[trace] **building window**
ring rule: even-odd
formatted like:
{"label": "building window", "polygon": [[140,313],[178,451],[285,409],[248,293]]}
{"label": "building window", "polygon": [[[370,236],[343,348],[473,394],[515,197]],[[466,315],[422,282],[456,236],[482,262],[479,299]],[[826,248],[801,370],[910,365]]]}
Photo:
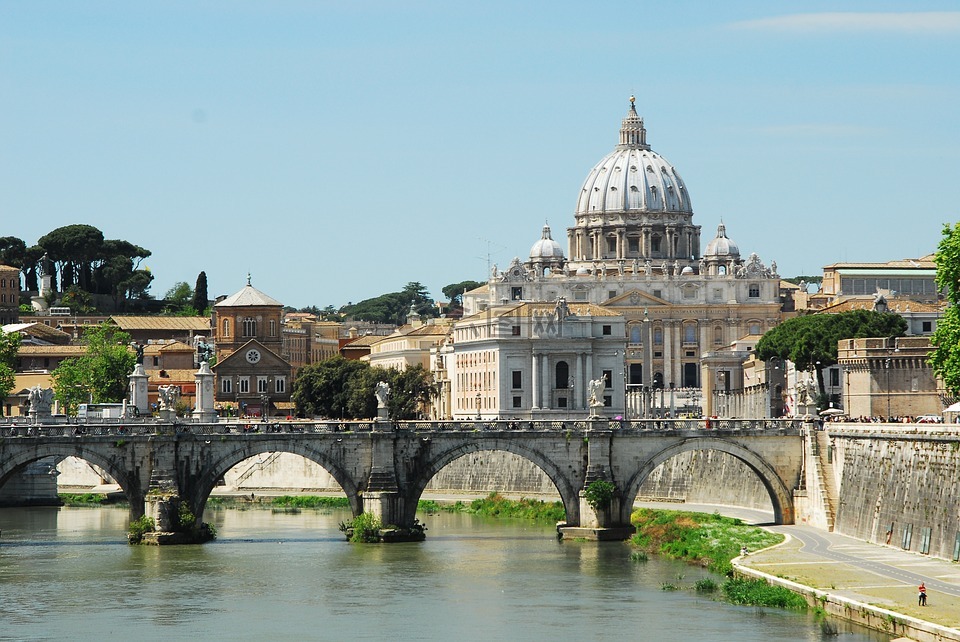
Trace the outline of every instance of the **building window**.
{"label": "building window", "polygon": [[569,367],[566,361],[557,361],[555,368],[555,388],[560,389],[565,389],[569,387]]}
{"label": "building window", "polygon": [[268,381],[267,377],[263,376],[257,376],[257,393],[266,393],[268,390]]}
{"label": "building window", "polygon": [[512,370],[512,389],[522,389],[522,371],[518,370]]}
{"label": "building window", "polygon": [[696,326],[693,324],[687,324],[683,326],[684,333],[684,337],[683,341],[687,344],[697,344],[696,335]]}
{"label": "building window", "polygon": [[617,296],[617,292],[615,290],[612,290],[608,291],[608,299],[612,299],[616,297]]}
{"label": "building window", "polygon": [[654,292],[653,293],[654,297],[658,298],[662,298],[662,290],[656,289],[652,291]]}
{"label": "building window", "polygon": [[639,253],[639,239],[635,237],[628,237],[628,248],[629,252],[634,253]]}
{"label": "building window", "polygon": [[605,407],[611,407],[612,405],[612,396],[608,395],[603,396],[603,403]]}
{"label": "building window", "polygon": [[249,384],[250,382],[248,377],[238,377],[238,393],[245,394],[250,392],[250,388]]}
{"label": "building window", "polygon": [[159,356],[153,356],[152,359],[152,365],[155,367],[159,367],[160,363],[158,362],[160,361]]}
{"label": "building window", "polygon": [[602,335],[607,336],[613,335],[612,334],[612,326],[610,325],[603,325],[602,328]]}
{"label": "building window", "polygon": [[273,337],[277,336],[276,325],[276,320],[272,319],[270,320],[269,321],[269,332],[271,337]]}
{"label": "building window", "polygon": [[275,377],[275,392],[280,393],[285,393],[285,377],[281,376]]}
{"label": "building window", "polygon": [[603,379],[605,383],[605,388],[612,388],[612,370],[603,370],[602,373]]}
{"label": "building window", "polygon": [[923,323],[922,321],[922,332],[927,333],[933,332],[932,331],[932,322],[928,321],[924,321]]}
{"label": "building window", "polygon": [[230,320],[225,318],[222,322],[222,333],[224,337],[230,337]]}
{"label": "building window", "polygon": [[232,393],[232,380],[228,378],[221,379],[221,392],[227,394]]}
{"label": "building window", "polygon": [[557,402],[558,408],[566,408],[567,406],[567,397],[558,397]]}
{"label": "building window", "polygon": [[760,298],[760,288],[759,284],[749,284],[749,298]]}
{"label": "building window", "polygon": [[610,253],[616,253],[616,237],[610,236],[612,237],[607,237],[607,251]]}
{"label": "building window", "polygon": [[654,334],[653,341],[655,345],[663,345],[663,332],[662,328],[654,328]]}
{"label": "building window", "polygon": [[574,292],[574,301],[586,301],[587,297],[587,292],[583,290],[579,290]]}
{"label": "building window", "polygon": [[722,345],[723,341],[723,330],[722,326],[715,326],[714,331],[714,345]]}
{"label": "building window", "polygon": [[837,368],[831,368],[829,371],[830,385],[835,387],[840,385],[840,370]]}
{"label": "building window", "polygon": [[638,344],[642,343],[641,335],[642,337],[640,326],[635,325],[630,328],[630,343]]}
{"label": "building window", "polygon": [[517,301],[522,300],[523,296],[523,292],[522,287],[515,286],[511,288],[511,299]]}
{"label": "building window", "polygon": [[659,236],[651,236],[651,252],[655,253],[659,253],[661,250],[661,240]]}
{"label": "building window", "polygon": [[712,291],[712,297],[711,297],[713,301],[718,302],[722,301],[723,296],[723,292],[721,288],[713,288]]}
{"label": "building window", "polygon": [[244,337],[256,337],[256,320],[252,318],[244,318],[242,322],[242,329]]}
{"label": "building window", "polygon": [[517,325],[513,326],[512,325],[511,332],[512,336],[520,336],[521,334],[521,326]]}
{"label": "building window", "polygon": [[522,398],[519,396],[513,396],[512,400],[512,404],[513,408],[520,408],[522,405]]}

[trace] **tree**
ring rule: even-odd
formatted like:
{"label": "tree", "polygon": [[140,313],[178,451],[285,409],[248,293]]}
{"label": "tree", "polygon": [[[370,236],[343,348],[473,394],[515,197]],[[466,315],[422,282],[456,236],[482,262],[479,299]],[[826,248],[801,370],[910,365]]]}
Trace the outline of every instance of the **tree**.
{"label": "tree", "polygon": [[67,409],[73,409],[79,403],[90,401],[96,403],[120,402],[126,397],[129,375],[133,370],[136,359],[130,347],[130,335],[109,324],[101,324],[87,330],[82,337],[82,343],[87,346],[87,353],[83,356],[64,360],[52,373],[53,385],[56,397]]}
{"label": "tree", "polygon": [[341,312],[346,316],[360,320],[379,323],[389,323],[400,325],[404,323],[411,307],[422,317],[436,317],[439,313],[424,286],[418,282],[410,282],[399,292],[389,293],[344,306]]}
{"label": "tree", "polygon": [[421,365],[417,364],[404,370],[391,369],[386,371],[378,369],[384,378],[378,380],[386,380],[390,386],[390,393],[388,401],[389,416],[396,420],[410,420],[420,418],[426,408],[438,393],[438,387],[433,381],[432,374]]}
{"label": "tree", "polygon": [[947,390],[956,395],[960,394],[960,307],[960,240],[960,222],[953,226],[945,225],[942,231],[942,237],[935,255],[935,262],[937,267],[936,282],[939,290],[945,293],[948,305],[939,319],[932,340],[934,348],[929,356],[931,365],[935,373],[942,379]]}
{"label": "tree", "polygon": [[91,291],[92,273],[92,261],[102,253],[104,241],[103,233],[98,228],[88,225],[76,224],[57,228],[39,239],[38,243],[45,251],[50,259],[57,263],[60,276],[60,290],[65,291],[73,284],[87,291]]}
{"label": "tree", "polygon": [[906,330],[906,320],[894,313],[883,313],[866,310],[857,310],[835,314],[813,314],[792,318],[766,332],[757,344],[756,353],[758,359],[766,361],[774,357],[792,361],[800,371],[820,364],[816,369],[821,398],[825,391],[821,370],[837,363],[837,345],[840,340],[853,338],[902,336]]}
{"label": "tree", "polygon": [[192,316],[196,314],[195,308],[188,309],[194,297],[194,290],[185,282],[180,281],[174,284],[166,293],[164,297],[165,307],[165,312],[176,314],[186,311]]}
{"label": "tree", "polygon": [[192,306],[198,315],[203,315],[209,307],[208,291],[207,284],[207,276],[205,271],[201,271],[197,278],[193,294]]}
{"label": "tree", "polygon": [[340,418],[370,417],[369,404],[365,399],[366,393],[363,388],[369,385],[369,396],[373,396],[373,385],[363,376],[372,368],[365,362],[348,360],[339,355],[316,363],[305,366],[299,370],[292,392],[292,398],[298,416]]}
{"label": "tree", "polygon": [[391,418],[400,420],[417,419],[425,407],[437,393],[437,386],[433,383],[431,373],[419,365],[402,370],[374,368],[365,362],[355,361],[336,356],[317,363],[306,366],[299,371],[292,394],[298,416],[321,416],[354,419],[375,417],[377,412],[377,404],[374,391],[377,383],[383,380],[390,385],[391,390],[388,402],[388,411]]}
{"label": "tree", "polygon": [[[5,399],[15,385],[15,375],[16,361],[20,343],[20,334],[15,332],[5,333],[0,328],[0,399]],[[0,417],[3,413],[3,404],[0,404]]]}
{"label": "tree", "polygon": [[449,284],[441,289],[442,293],[450,300],[451,308],[462,308],[462,294],[466,291],[470,291],[484,284],[478,281],[467,280],[457,283]]}

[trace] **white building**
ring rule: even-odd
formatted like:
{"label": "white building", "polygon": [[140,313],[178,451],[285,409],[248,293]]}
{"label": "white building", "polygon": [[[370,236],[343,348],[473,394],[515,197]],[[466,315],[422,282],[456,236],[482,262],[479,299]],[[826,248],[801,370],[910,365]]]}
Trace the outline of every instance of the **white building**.
{"label": "white building", "polygon": [[625,402],[624,359],[626,343],[623,316],[602,307],[590,304],[568,304],[561,300],[555,303],[530,302],[491,306],[484,311],[463,319],[454,326],[453,350],[439,356],[445,363],[450,386],[449,412],[455,419],[517,417],[527,419],[544,419],[589,413],[587,383],[593,380],[604,380],[603,401],[607,416],[623,415]]}
{"label": "white building", "polygon": [[[625,347],[616,371],[623,370],[627,387],[684,388],[716,387],[702,379],[701,357],[748,335],[760,335],[781,321],[781,292],[775,262],[767,268],[754,253],[744,260],[736,243],[728,237],[723,222],[701,255],[700,226],[694,224],[690,194],[675,168],[648,145],[643,121],[637,114],[632,96],[629,110],[621,125],[619,144],[592,168],[577,193],[573,227],[567,228],[567,255],[552,237],[550,227],[545,225],[526,262],[516,259],[503,271],[494,266],[487,284],[464,295],[465,315],[472,323],[479,313],[508,304],[548,303],[550,308],[562,298],[572,307],[590,303],[590,317],[600,318],[600,309],[623,319],[623,323],[611,323]],[[490,410],[509,397],[508,410],[518,396],[522,408],[543,408],[510,392],[509,381],[501,381],[505,391],[495,394],[487,380],[467,384],[476,387]],[[495,360],[499,344],[490,337],[485,348]],[[461,401],[477,394],[470,388],[453,394]],[[538,349],[546,363],[554,363],[546,345]],[[454,414],[463,415],[470,404],[464,400]],[[459,356],[461,347],[458,340],[453,349]]]}

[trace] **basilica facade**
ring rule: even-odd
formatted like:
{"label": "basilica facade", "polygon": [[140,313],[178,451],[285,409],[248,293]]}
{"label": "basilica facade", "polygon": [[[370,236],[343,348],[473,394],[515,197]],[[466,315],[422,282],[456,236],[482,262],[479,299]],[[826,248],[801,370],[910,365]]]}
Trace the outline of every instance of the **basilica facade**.
{"label": "basilica facade", "polygon": [[[526,261],[517,258],[503,271],[494,266],[486,285],[464,294],[465,323],[476,323],[477,315],[500,316],[522,304],[551,304],[550,310],[590,305],[590,318],[606,317],[597,327],[617,328],[618,336],[603,335],[603,364],[593,362],[601,357],[580,347],[575,361],[581,374],[603,372],[616,408],[630,389],[686,388],[710,390],[731,384],[729,375],[700,367],[704,357],[748,335],[759,335],[781,322],[780,280],[774,263],[766,266],[755,253],[744,257],[720,221],[715,235],[701,252],[701,227],[694,223],[690,193],[675,167],[648,145],[646,129],[631,97],[628,112],[621,125],[618,145],[592,167],[576,195],[573,225],[566,230],[566,252],[553,237],[551,228],[545,224]],[[537,381],[544,389],[522,397],[521,407],[516,406],[516,395],[509,395],[509,408],[485,408],[490,414],[532,416],[586,406],[585,387],[556,388],[566,380],[536,370],[545,367],[533,357],[518,376],[516,358],[509,367],[493,355],[486,360],[500,364],[500,381]],[[618,340],[618,365],[609,375],[609,339]],[[484,350],[492,353],[503,349],[487,338]],[[467,349],[462,333],[452,350]],[[457,375],[447,372],[447,377],[456,388]],[[556,407],[555,400],[565,399],[563,409]],[[542,351],[534,342],[530,352]]]}

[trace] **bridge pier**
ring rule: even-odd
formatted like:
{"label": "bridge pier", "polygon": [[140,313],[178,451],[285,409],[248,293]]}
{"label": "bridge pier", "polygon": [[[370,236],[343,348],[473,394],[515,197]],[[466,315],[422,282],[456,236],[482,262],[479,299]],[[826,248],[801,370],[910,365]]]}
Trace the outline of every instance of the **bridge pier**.
{"label": "bridge pier", "polygon": [[[580,521],[579,525],[561,526],[557,528],[561,538],[566,539],[576,538],[597,541],[627,540],[636,530],[630,523],[621,523],[621,504],[623,493],[610,472],[612,467],[611,448],[613,432],[607,428],[608,421],[591,421],[591,426],[587,438],[587,464],[584,486],[578,493]],[[600,503],[592,502],[588,490],[593,482],[605,482],[613,486],[612,493]],[[604,429],[598,429],[596,424],[602,424]]]}

